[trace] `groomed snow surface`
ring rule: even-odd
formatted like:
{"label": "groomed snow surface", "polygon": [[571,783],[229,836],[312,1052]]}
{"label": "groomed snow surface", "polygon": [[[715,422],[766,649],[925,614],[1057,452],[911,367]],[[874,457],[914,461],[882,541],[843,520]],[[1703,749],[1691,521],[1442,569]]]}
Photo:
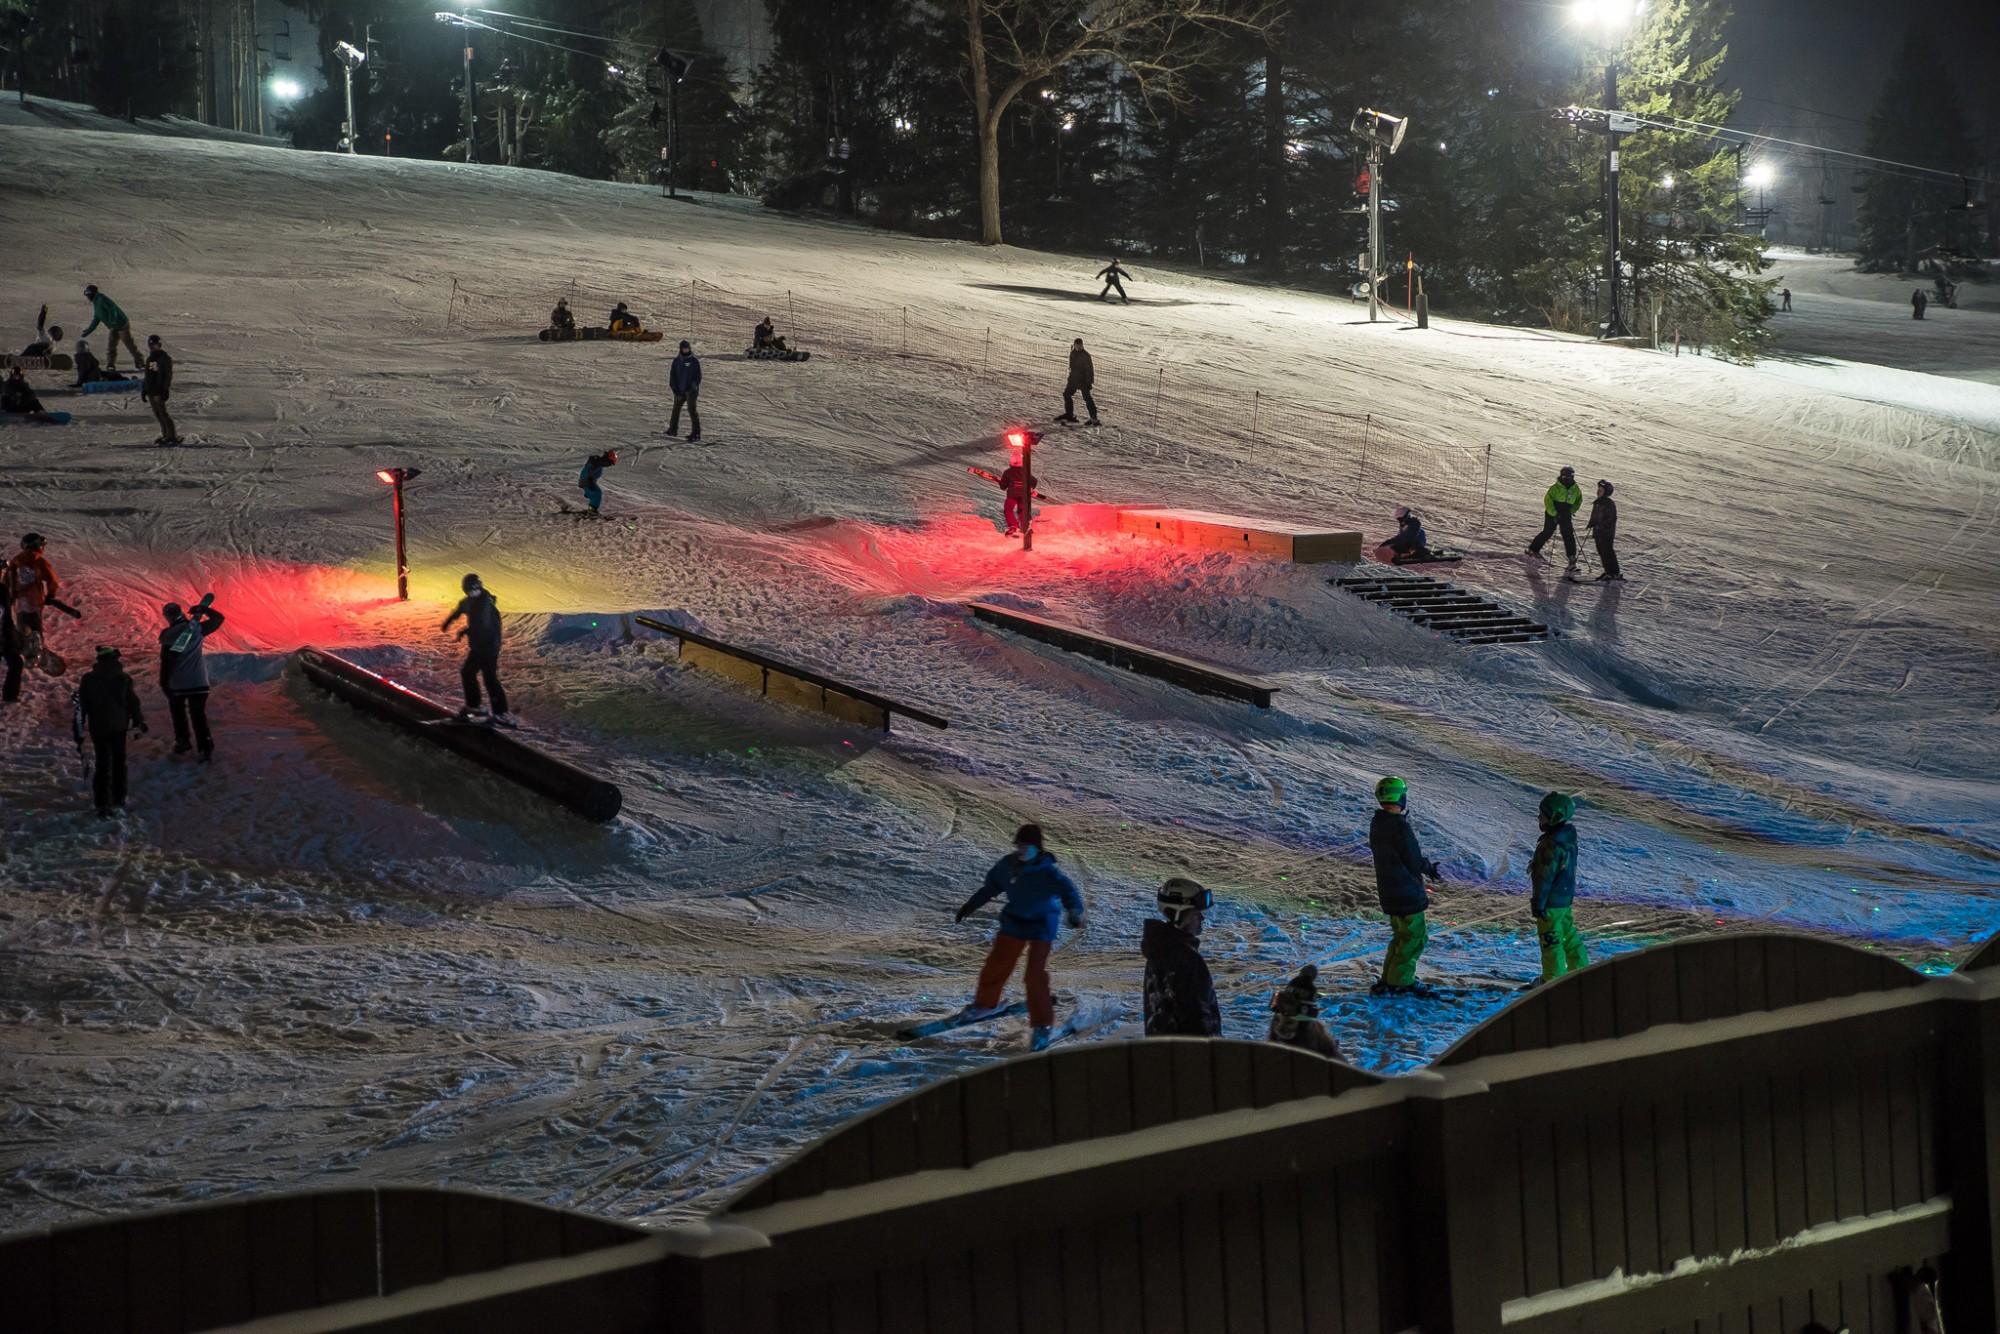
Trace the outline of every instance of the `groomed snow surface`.
{"label": "groomed snow surface", "polygon": [[[1892,395],[1843,396],[1845,368],[1805,386],[1779,372],[1440,320],[1421,333],[1338,301],[1139,268],[1130,307],[1073,300],[1101,261],[920,241],[543,174],[38,128],[0,128],[4,316],[21,342],[42,300],[74,331],[94,280],[179,357],[173,409],[192,444],[162,451],[143,403],[42,391],[75,425],[0,428],[5,534],[38,529],[88,620],[54,622],[54,644],[82,669],[97,641],[125,645],[155,730],[135,743],[130,816],[94,820],[67,735],[68,682],[32,676],[24,705],[0,711],[0,999],[6,1026],[0,1229],[240,1192],[368,1182],[447,1182],[649,1221],[691,1217],[846,1116],[1023,1047],[1018,1019],[907,1044],[893,1030],[964,1001],[992,926],[950,917],[1020,821],[1037,819],[1090,900],[1090,924],[1053,956],[1061,1003],[1093,1041],[1137,1032],[1140,924],[1162,877],[1191,873],[1219,895],[1206,938],[1232,1036],[1262,1033],[1270,991],[1306,959],[1323,963],[1332,1025],[1352,1061],[1384,1072],[1416,1068],[1503,1004],[1536,967],[1524,874],[1543,789],[1582,795],[1580,923],[1596,955],[1689,934],[1781,928],[1841,939],[1938,971],[1992,930],[2000,873],[1994,609],[2000,606],[2000,387],[1908,374]],[[1478,552],[1450,576],[1561,629],[1550,644],[1475,650],[1441,640],[1327,586],[1338,570],[1187,551],[1105,531],[1087,507],[1046,509],[1032,556],[999,536],[997,491],[964,468],[1000,464],[996,430],[1054,414],[1072,336],[1094,349],[1105,430],[1052,433],[1037,470],[1061,501],[1168,504],[1387,531],[1395,487],[1350,485],[1350,447],[1246,437],[1253,391],[1493,452],[1488,527],[1470,501],[1430,512],[1433,538]],[[623,293],[649,322],[690,282],[849,307],[896,307],[1047,350],[1039,384],[897,355],[744,363],[748,327],[704,334],[703,444],[661,437],[671,345],[541,345],[523,328],[444,327],[452,280],[539,313],[570,286]],[[622,784],[625,815],[597,828],[320,696],[285,669],[297,646],[328,647],[449,700],[457,652],[437,628],[465,570],[478,570],[509,614],[505,677],[534,740]],[[1424,974],[1458,994],[1429,1004],[1366,996],[1385,938],[1364,847],[1373,781],[1404,774],[1426,850],[1447,866]],[[677,666],[671,644],[623,617],[661,611],[949,716],[951,729],[869,734]],[[988,597],[1276,679],[1272,711],[1198,697],[969,622],[966,599]],[[172,758],[148,665],[160,603],[213,590],[230,621],[210,647],[219,756],[209,768]],[[1562,462],[1618,483],[1625,586],[1573,585],[1516,555],[1539,523],[1539,495]],[[410,492],[412,603],[393,602],[388,498],[374,468],[421,466]],[[586,453],[616,445],[605,522],[562,515]],[[1145,403],[1159,363],[1201,392],[1202,413],[1150,426]]]}

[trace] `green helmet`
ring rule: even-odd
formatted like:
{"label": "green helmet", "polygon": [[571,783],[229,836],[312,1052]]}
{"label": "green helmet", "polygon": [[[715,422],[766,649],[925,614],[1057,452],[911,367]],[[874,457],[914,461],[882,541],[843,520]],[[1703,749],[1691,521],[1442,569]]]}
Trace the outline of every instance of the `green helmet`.
{"label": "green helmet", "polygon": [[1406,799],[1408,785],[1402,777],[1390,776],[1380,779],[1375,788],[1375,797],[1380,804],[1403,804]]}
{"label": "green helmet", "polygon": [[1553,791],[1546,794],[1540,803],[1539,814],[1541,826],[1546,829],[1568,823],[1573,817],[1576,803],[1574,798],[1568,794]]}

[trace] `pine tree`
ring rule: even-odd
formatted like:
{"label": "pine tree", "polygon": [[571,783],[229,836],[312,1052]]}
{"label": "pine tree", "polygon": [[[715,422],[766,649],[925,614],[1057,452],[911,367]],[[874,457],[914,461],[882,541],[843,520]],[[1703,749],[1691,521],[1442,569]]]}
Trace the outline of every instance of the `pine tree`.
{"label": "pine tree", "polygon": [[[1908,28],[1869,123],[1865,152],[1873,157],[1954,175],[1973,173],[1978,161],[1959,98],[1930,34],[1913,22]],[[1966,242],[1972,216],[1963,206],[1964,192],[1951,182],[1897,167],[1877,165],[1869,172],[1858,214],[1861,237],[1861,267],[1875,272],[1915,272],[1924,252],[1940,247],[1961,247]]]}

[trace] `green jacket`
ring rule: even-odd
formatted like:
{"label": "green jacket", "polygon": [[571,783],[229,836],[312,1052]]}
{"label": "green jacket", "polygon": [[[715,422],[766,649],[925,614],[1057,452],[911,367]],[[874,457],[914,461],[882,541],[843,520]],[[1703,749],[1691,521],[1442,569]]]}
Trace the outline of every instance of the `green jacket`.
{"label": "green jacket", "polygon": [[1565,486],[1558,482],[1549,488],[1545,495],[1545,513],[1552,516],[1560,514],[1559,506],[1565,506],[1572,514],[1580,504],[1582,499],[1580,487],[1575,484]]}
{"label": "green jacket", "polygon": [[115,332],[129,327],[129,319],[119,306],[106,295],[101,292],[92,299],[93,320],[81,333],[85,337],[101,325]]}

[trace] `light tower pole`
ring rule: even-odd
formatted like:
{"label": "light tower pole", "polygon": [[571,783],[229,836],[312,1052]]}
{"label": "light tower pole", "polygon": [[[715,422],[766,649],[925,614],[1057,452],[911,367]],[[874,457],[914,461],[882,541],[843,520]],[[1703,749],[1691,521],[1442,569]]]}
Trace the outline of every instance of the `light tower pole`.
{"label": "light tower pole", "polygon": [[1399,148],[1408,126],[1407,118],[1397,117],[1364,107],[1356,113],[1350,124],[1350,131],[1365,144],[1368,156],[1369,202],[1368,208],[1369,226],[1368,257],[1369,319],[1372,323],[1379,319],[1379,278],[1382,272],[1380,203],[1382,195],[1382,163]]}

